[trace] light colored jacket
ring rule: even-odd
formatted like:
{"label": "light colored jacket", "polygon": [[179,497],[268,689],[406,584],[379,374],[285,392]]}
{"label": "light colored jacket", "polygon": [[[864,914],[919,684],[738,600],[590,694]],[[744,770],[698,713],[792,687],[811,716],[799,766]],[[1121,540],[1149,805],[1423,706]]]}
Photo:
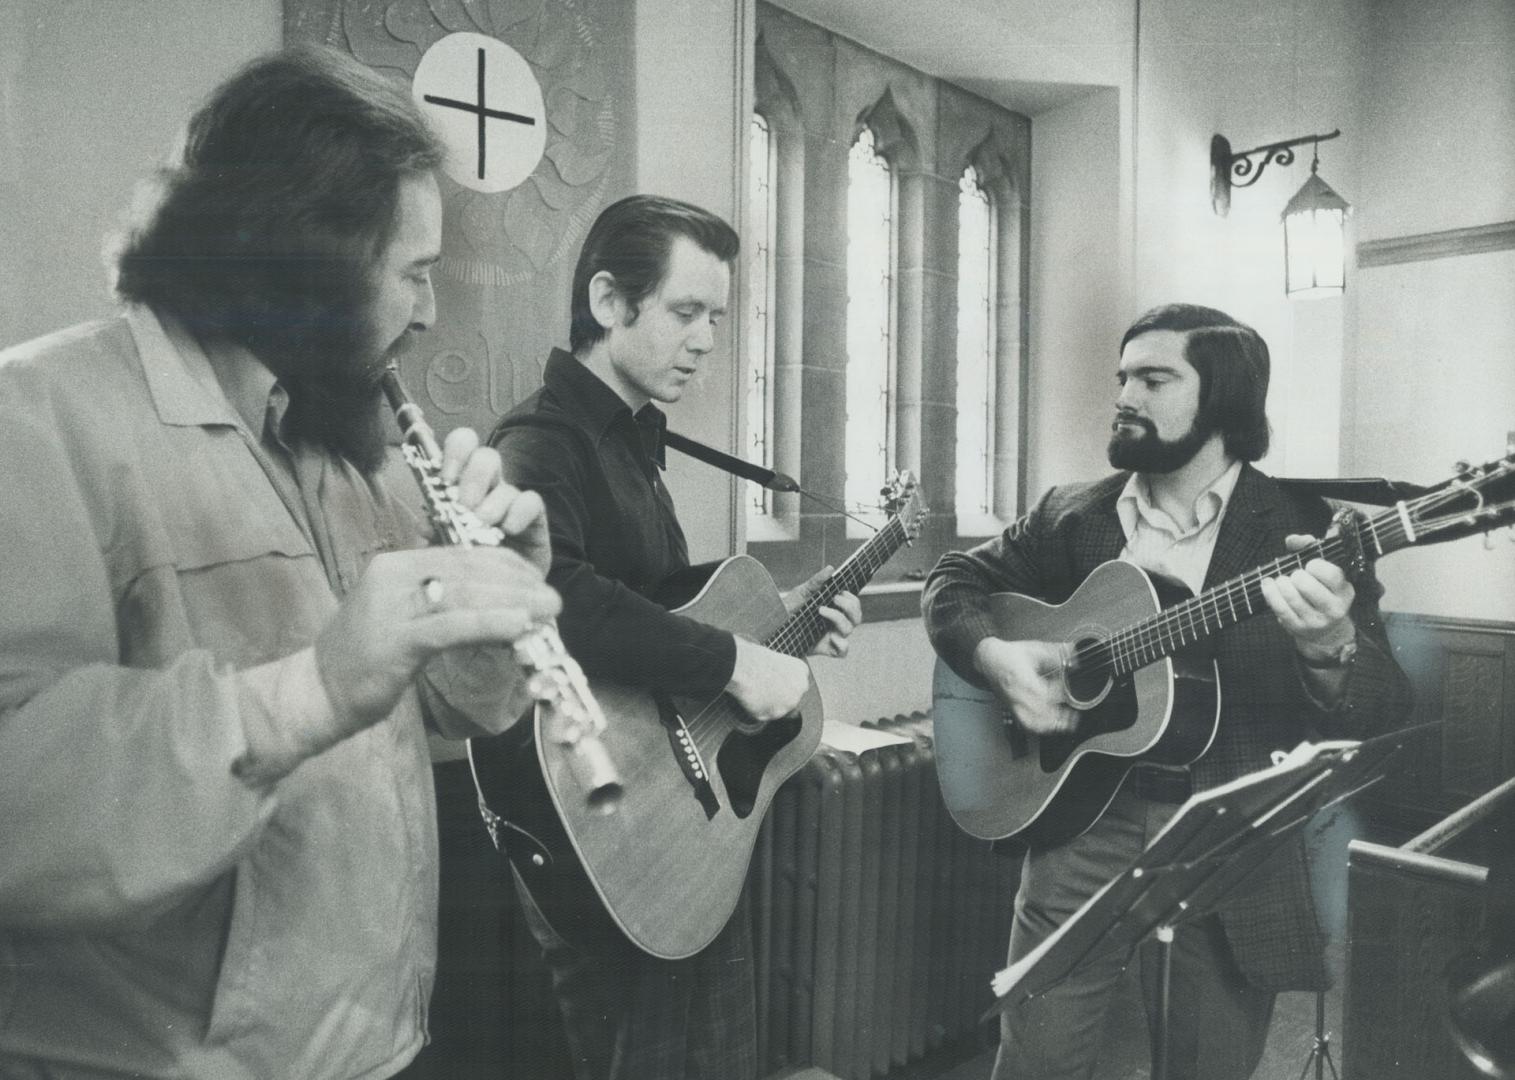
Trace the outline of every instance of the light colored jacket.
{"label": "light colored jacket", "polygon": [[[140,308],[0,353],[0,941],[0,1076],[349,1080],[392,1075],[420,1048],[435,957],[437,858],[433,791],[418,693],[408,691],[390,718],[307,761],[277,783],[258,790],[233,777],[230,765],[246,750],[243,723],[250,710],[275,708],[312,677],[311,642],[375,553],[426,542],[413,491],[369,481],[329,456],[297,458],[298,491],[272,483],[257,442],[219,390],[204,354],[169,323]],[[289,666],[278,695],[239,679],[238,671],[276,661]],[[471,733],[498,729],[509,720],[489,715]],[[515,691],[485,695],[500,708]]]}

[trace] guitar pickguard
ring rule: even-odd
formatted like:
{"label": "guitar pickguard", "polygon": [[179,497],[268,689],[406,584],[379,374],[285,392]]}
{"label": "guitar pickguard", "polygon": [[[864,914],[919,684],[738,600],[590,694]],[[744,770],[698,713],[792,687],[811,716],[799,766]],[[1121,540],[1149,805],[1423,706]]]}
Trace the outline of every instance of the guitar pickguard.
{"label": "guitar pickguard", "polygon": [[770,762],[780,750],[798,736],[804,724],[799,713],[763,724],[751,731],[735,730],[725,740],[717,754],[717,764],[734,812],[739,818],[746,818],[753,811],[761,784]]}
{"label": "guitar pickguard", "polygon": [[1083,743],[1094,736],[1127,730],[1136,723],[1138,714],[1136,692],[1132,681],[1128,676],[1115,681],[1107,692],[1095,706],[1080,713],[1077,730],[1067,735],[1043,736],[1038,740],[1039,760],[1042,770],[1048,774],[1057,772]]}

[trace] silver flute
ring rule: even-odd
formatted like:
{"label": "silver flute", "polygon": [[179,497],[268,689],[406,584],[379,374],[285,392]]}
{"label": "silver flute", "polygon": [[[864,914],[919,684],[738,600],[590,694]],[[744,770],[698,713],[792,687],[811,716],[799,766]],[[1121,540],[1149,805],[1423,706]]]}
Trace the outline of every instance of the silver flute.
{"label": "silver flute", "polygon": [[[582,788],[589,806],[603,813],[614,812],[624,791],[619,774],[600,737],[607,723],[580,667],[565,649],[551,620],[537,624],[511,644],[517,661],[530,673],[529,689],[539,705],[538,736],[549,740],[561,751],[577,784]],[[399,424],[403,439],[401,451],[420,487],[425,508],[441,543],[463,547],[503,547],[507,537],[500,528],[486,524],[457,499],[456,487],[441,480],[441,451],[421,409],[408,397],[399,378],[397,362],[388,362],[380,382]]]}

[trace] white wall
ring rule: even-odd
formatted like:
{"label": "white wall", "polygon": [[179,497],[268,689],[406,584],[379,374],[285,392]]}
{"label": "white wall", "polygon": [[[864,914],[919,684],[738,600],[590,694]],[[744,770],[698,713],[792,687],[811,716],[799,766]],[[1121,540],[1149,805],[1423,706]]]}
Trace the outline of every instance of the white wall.
{"label": "white wall", "polygon": [[[681,198],[714,211],[741,228],[739,164],[744,155],[751,76],[749,71],[755,5],[745,0],[638,0],[636,6],[637,190]],[[672,429],[724,449],[739,445],[738,413],[740,374],[736,339],[741,282],[733,279],[730,311],[721,340],[681,402],[668,410]],[[677,505],[695,563],[730,555],[736,545],[738,486],[729,475],[670,451],[667,481]]]}
{"label": "white wall", "polygon": [[1108,470],[1104,455],[1114,398],[1118,340],[1129,320],[1125,310],[1123,277],[1117,253],[1130,250],[1121,215],[1122,182],[1118,92],[1110,87],[1032,118],[1030,373],[1028,383],[1027,507],[1051,485],[1093,478]]}
{"label": "white wall", "polygon": [[854,634],[845,660],[816,658],[811,665],[822,696],[826,719],[854,723],[929,709],[932,670],[935,658],[920,618],[863,624]]}
{"label": "white wall", "polygon": [[1365,29],[1370,51],[1360,86],[1363,128],[1358,145],[1361,164],[1357,216],[1359,239],[1367,241],[1515,219],[1515,4],[1507,0],[1374,0],[1368,6]]}
{"label": "white wall", "polygon": [[280,0],[110,0],[7,0],[0,4],[0,282],[0,347],[111,311],[101,252],[102,239],[129,204],[135,182],[165,159],[182,125],[204,94],[242,62],[278,44],[280,37]]}
{"label": "white wall", "polygon": [[1350,201],[1357,197],[1354,148],[1361,136],[1354,90],[1362,51],[1357,0],[1326,0],[1308,5],[1260,4],[1247,0],[1148,0],[1143,4],[1138,98],[1135,290],[1137,310],[1178,299],[1216,306],[1255,326],[1269,343],[1273,364],[1269,409],[1275,438],[1264,468],[1281,475],[1333,476],[1338,470],[1343,300],[1290,301],[1283,293],[1282,207],[1309,174],[1310,150],[1306,146],[1290,167],[1270,165],[1252,187],[1234,189],[1230,214],[1222,219],[1210,210],[1209,142],[1215,133],[1228,137],[1234,151],[1340,128],[1343,136],[1321,145],[1321,175]]}
{"label": "white wall", "polygon": [[[1515,6],[1503,0],[1379,0],[1371,9],[1369,61],[1363,72],[1362,192],[1358,228],[1360,240],[1377,240],[1515,220]],[[1480,463],[1502,454],[1515,417],[1515,251],[1507,250],[1359,269],[1348,334],[1350,391],[1344,417],[1347,469],[1429,483],[1444,479],[1457,459]],[[1508,533],[1406,552],[1382,563],[1387,607],[1411,612],[1506,621],[1515,619],[1515,549]]]}

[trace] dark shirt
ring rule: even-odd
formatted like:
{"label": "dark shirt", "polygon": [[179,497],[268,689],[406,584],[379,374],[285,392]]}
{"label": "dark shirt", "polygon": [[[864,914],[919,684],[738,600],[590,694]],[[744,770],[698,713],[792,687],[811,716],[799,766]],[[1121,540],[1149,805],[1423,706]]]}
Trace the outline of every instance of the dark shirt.
{"label": "dark shirt", "polygon": [[735,641],[729,633],[672,613],[651,598],[667,578],[689,567],[687,545],[670,495],[661,477],[665,415],[650,403],[634,415],[617,394],[573,355],[554,348],[547,362],[542,388],[518,404],[501,421],[489,439],[502,455],[506,479],[520,487],[539,492],[547,507],[553,559],[548,579],[564,599],[559,628],[565,646],[589,675],[649,690],[712,698],[728,684],[735,664]]}

